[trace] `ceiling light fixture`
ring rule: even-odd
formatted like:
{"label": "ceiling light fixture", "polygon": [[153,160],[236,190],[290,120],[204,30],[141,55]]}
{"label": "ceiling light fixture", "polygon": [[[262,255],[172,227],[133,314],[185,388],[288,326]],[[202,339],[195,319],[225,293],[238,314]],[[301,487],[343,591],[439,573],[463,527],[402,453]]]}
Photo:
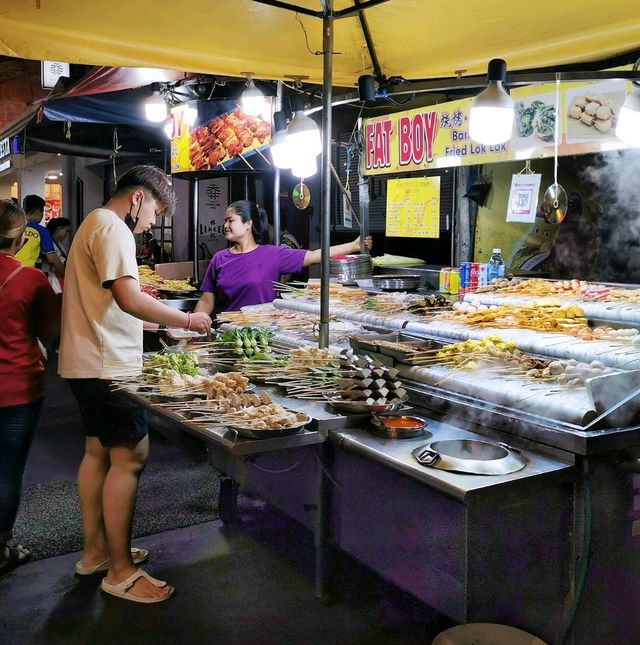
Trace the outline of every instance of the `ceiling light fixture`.
{"label": "ceiling light fixture", "polygon": [[287,169],[291,168],[291,157],[286,128],[286,118],[284,112],[278,111],[273,114],[274,128],[274,133],[270,142],[270,149],[274,166],[281,169]]}
{"label": "ceiling light fixture", "polygon": [[508,95],[503,86],[506,76],[506,62],[501,59],[493,59],[489,62],[487,75],[488,85],[473,101],[470,109],[469,120],[469,136],[474,140],[482,144],[493,145],[504,143],[509,140],[512,134],[514,115],[513,99]]}
{"label": "ceiling light fixture", "polygon": [[242,107],[245,114],[252,116],[257,116],[263,113],[265,106],[265,99],[264,95],[254,84],[252,72],[241,72],[246,78],[246,88],[243,92],[241,97]]}
{"label": "ceiling light fixture", "polygon": [[299,156],[292,164],[291,171],[294,176],[301,179],[305,179],[314,175],[317,173],[317,163],[315,155]]}
{"label": "ceiling light fixture", "polygon": [[318,126],[310,117],[306,116],[302,110],[295,111],[287,130],[288,140],[291,147],[301,154],[317,155],[321,152],[322,148],[320,133]]}

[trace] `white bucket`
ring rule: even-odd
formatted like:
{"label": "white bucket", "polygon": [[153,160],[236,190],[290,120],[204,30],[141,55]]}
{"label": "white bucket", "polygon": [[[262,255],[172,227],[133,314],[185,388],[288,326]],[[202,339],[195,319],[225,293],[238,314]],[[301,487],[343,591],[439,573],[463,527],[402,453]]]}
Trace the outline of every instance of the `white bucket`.
{"label": "white bucket", "polygon": [[546,645],[542,640],[522,630],[500,624],[484,623],[470,623],[451,628],[441,633],[433,640],[432,645]]}

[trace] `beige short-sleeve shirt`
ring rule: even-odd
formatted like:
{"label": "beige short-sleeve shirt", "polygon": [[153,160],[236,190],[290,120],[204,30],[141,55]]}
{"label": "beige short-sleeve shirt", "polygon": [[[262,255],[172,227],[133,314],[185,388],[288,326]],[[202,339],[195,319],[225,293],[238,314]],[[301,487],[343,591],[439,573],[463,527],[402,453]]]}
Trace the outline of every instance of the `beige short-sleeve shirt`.
{"label": "beige short-sleeve shirt", "polygon": [[59,356],[59,374],[66,378],[111,378],[138,370],[142,360],[142,321],[123,311],[116,303],[109,286],[115,280],[126,275],[138,280],[135,239],[126,224],[111,210],[100,208],[93,211],[85,218],[73,239],[66,266],[63,294],[62,329]]}

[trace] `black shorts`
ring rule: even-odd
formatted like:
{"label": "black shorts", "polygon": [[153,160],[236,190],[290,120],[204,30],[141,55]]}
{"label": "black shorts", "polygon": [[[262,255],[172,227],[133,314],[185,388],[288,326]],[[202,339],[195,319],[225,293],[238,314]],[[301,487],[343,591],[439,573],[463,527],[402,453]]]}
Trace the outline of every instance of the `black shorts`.
{"label": "black shorts", "polygon": [[128,399],[121,393],[112,391],[108,380],[96,379],[68,379],[69,386],[78,402],[86,436],[98,438],[103,446],[108,448],[138,442],[148,433],[147,417],[146,410]]}

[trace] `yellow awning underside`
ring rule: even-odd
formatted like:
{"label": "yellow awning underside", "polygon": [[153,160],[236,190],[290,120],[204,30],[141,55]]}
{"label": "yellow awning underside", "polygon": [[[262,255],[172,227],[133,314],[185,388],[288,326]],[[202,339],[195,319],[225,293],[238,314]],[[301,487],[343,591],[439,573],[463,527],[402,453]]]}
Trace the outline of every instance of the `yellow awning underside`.
{"label": "yellow awning underside", "polygon": [[[110,0],[99,2],[75,0],[0,0],[0,54],[23,58],[109,66],[156,67],[237,77],[243,72],[254,72],[256,78],[283,79],[290,75],[308,76],[311,83],[322,81],[322,57],[308,52],[302,24],[308,34],[309,48],[314,51],[322,50],[322,20],[246,0]],[[384,75],[401,75],[408,79],[450,77],[460,70],[467,74],[485,73],[489,58],[504,58],[511,70],[595,61],[640,48],[640,11],[636,0],[448,0],[390,0],[364,12]],[[356,16],[335,21],[334,85],[353,88],[359,75],[373,70],[361,27]],[[297,5],[320,11],[319,0],[297,0]],[[353,0],[334,0],[335,10],[353,6]]]}

